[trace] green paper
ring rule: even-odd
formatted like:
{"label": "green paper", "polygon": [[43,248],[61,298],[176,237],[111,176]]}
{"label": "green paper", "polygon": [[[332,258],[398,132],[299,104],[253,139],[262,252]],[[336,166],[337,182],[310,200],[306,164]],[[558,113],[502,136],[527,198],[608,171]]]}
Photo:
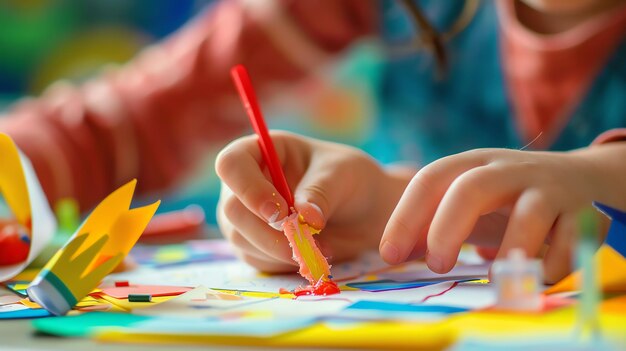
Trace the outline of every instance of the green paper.
{"label": "green paper", "polygon": [[73,234],[76,230],[80,224],[80,214],[78,204],[76,200],[71,198],[66,198],[59,200],[56,204],[55,210],[59,225],[59,231],[62,235],[66,237],[65,239]]}
{"label": "green paper", "polygon": [[52,335],[66,337],[89,337],[97,328],[112,327],[128,327],[138,322],[142,322],[151,319],[151,317],[140,316],[124,313],[102,312],[89,312],[78,315],[57,317],[33,320],[33,327],[39,332]]}

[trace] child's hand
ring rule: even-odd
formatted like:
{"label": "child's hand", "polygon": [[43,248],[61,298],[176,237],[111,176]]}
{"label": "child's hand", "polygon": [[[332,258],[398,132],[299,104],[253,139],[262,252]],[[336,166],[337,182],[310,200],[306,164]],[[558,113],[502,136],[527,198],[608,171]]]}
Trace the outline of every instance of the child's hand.
{"label": "child's hand", "polygon": [[[624,181],[624,145],[604,145],[567,153],[522,151],[503,149],[485,149],[470,151],[441,159],[420,170],[410,183],[393,213],[385,230],[380,245],[381,256],[389,263],[396,264],[405,261],[411,252],[425,252],[427,264],[434,272],[445,273],[452,269],[456,262],[462,243],[468,239],[482,245],[499,246],[498,257],[504,256],[511,248],[522,247],[531,258],[543,255],[546,281],[556,282],[570,271],[577,224],[577,215],[581,209],[597,201],[623,208],[626,201]],[[608,220],[603,216],[602,234],[606,232]],[[544,244],[550,245],[546,252],[542,252]]]}
{"label": "child's hand", "polygon": [[[354,257],[366,248],[375,249],[387,220],[409,179],[400,180],[381,168],[375,161],[362,152],[344,145],[314,140],[283,132],[271,132],[272,138],[288,182],[294,195],[296,208],[311,226],[324,230],[316,237],[324,255],[334,261],[339,261]],[[283,233],[267,224],[279,220],[288,215],[287,204],[272,184],[266,168],[263,164],[256,135],[235,140],[218,155],[215,168],[222,181],[222,191],[218,207],[218,222],[223,234],[235,246],[240,258],[259,269],[270,272],[295,271],[298,265],[292,260],[292,251]]]}

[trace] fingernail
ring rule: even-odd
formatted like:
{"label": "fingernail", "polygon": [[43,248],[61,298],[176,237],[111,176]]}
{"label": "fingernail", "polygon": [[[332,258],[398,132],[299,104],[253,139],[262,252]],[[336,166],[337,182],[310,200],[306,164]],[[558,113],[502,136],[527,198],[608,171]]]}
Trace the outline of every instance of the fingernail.
{"label": "fingernail", "polygon": [[268,224],[269,226],[278,231],[282,231],[283,229],[283,225],[287,219],[289,217],[287,216],[279,220],[275,219],[273,221],[269,221]]}
{"label": "fingernail", "polygon": [[399,257],[399,252],[396,246],[388,241],[385,241],[382,246],[380,250],[381,255],[384,260],[389,263],[395,264],[398,263]]}
{"label": "fingernail", "polygon": [[266,222],[275,222],[280,213],[280,209],[278,203],[270,201],[267,202],[262,205],[260,212]]}
{"label": "fingernail", "polygon": [[313,203],[307,202],[307,206],[304,211],[300,212],[303,216],[307,223],[317,229],[320,229],[324,227],[324,216],[321,210],[317,205]]}
{"label": "fingernail", "polygon": [[441,258],[436,255],[431,254],[429,251],[426,254],[426,261],[429,268],[433,271],[437,273],[443,273],[443,267],[444,269],[443,261]]}

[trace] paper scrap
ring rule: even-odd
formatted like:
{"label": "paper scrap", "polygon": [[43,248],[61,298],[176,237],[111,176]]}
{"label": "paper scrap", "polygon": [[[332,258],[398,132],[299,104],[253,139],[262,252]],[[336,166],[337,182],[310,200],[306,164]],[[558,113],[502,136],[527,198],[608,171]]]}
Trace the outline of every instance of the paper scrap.
{"label": "paper scrap", "polygon": [[127,298],[129,294],[149,294],[154,297],[161,296],[174,296],[182,294],[192,289],[193,288],[187,287],[168,286],[152,285],[138,285],[132,284],[126,287],[119,287],[111,286],[101,287],[101,292],[112,297],[120,299]]}
{"label": "paper scrap", "polygon": [[[599,270],[599,274],[598,286],[601,291],[606,293],[615,292],[626,292],[626,259],[611,247],[607,245],[602,245],[595,256]],[[580,272],[578,271],[569,275],[559,282],[545,291],[545,294],[551,294],[570,291],[577,291],[579,286]]]}
{"label": "paper scrap", "polygon": [[34,318],[45,317],[52,316],[49,312],[44,309],[33,309],[20,303],[16,303],[14,304],[0,305],[0,320],[7,319],[19,319]]}
{"label": "paper scrap", "polygon": [[356,288],[360,290],[378,292],[385,291],[406,289],[423,287],[449,281],[448,279],[444,280],[435,279],[433,280],[422,280],[418,281],[398,282],[391,280],[380,280],[360,282],[354,282],[346,284],[349,287]]}
{"label": "paper scrap", "polygon": [[0,281],[5,281],[11,279],[20,272],[37,257],[54,235],[56,228],[56,221],[32,166],[30,162],[19,150],[13,141],[8,135],[0,133],[0,158],[2,166],[0,170],[0,194],[4,199],[16,221],[27,230],[29,245],[28,255],[24,261],[9,265],[0,266]]}
{"label": "paper scrap", "polygon": [[33,321],[33,325],[36,330],[43,333],[67,337],[85,337],[92,333],[96,328],[111,327],[122,327],[126,326],[149,319],[149,317],[145,317],[124,313],[102,312],[90,312],[72,316],[67,316],[52,318],[40,319]]}
{"label": "paper scrap", "polygon": [[403,303],[372,301],[363,300],[355,303],[349,306],[336,315],[340,318],[350,318],[362,320],[396,320],[427,321],[442,320],[451,314],[469,311],[463,308],[439,305],[407,304]]}

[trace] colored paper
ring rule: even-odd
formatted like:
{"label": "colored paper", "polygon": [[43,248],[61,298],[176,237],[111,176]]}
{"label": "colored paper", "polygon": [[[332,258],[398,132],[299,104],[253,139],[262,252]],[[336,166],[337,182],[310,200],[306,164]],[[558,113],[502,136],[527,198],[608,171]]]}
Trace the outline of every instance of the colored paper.
{"label": "colored paper", "polygon": [[285,320],[292,320],[300,318],[318,318],[335,314],[349,305],[347,301],[331,299],[319,302],[307,301],[301,301],[276,297],[264,298],[257,298],[227,294],[204,287],[199,287],[186,293],[161,304],[133,312],[137,314],[159,317],[184,318],[206,318],[210,317],[215,319],[248,321],[253,320],[263,320],[263,324],[273,324]]}
{"label": "colored paper", "polygon": [[402,271],[392,271],[379,274],[379,278],[386,279],[397,282],[434,281],[453,280],[466,280],[487,278],[491,263],[489,262],[478,264],[457,265],[449,272],[445,274],[440,274],[432,272],[423,262],[415,262],[404,267]]}
{"label": "colored paper", "polygon": [[262,319],[187,319],[165,318],[155,318],[134,324],[128,328],[129,332],[137,333],[168,334],[177,333],[179,337],[184,338],[188,335],[210,335],[223,336],[228,335],[235,336],[270,337],[296,330],[309,326],[316,321],[310,318],[295,317],[288,320],[272,320],[270,324]]}
{"label": "colored paper", "polygon": [[[111,284],[115,281],[124,280],[139,284],[149,285],[158,282],[163,285],[182,286],[204,286],[215,289],[222,289],[257,292],[276,293],[282,288],[293,290],[304,284],[302,278],[296,274],[264,274],[238,260],[225,261],[202,263],[194,263],[182,266],[176,265],[164,267],[142,267],[132,271],[112,274],[105,280]],[[367,252],[354,261],[333,265],[334,281],[348,281],[352,279],[361,278],[365,275],[389,269],[389,265],[384,263],[377,252]]]}
{"label": "colored paper", "polygon": [[130,302],[127,298],[119,299],[103,294],[99,295],[93,292],[92,296],[102,302],[109,303],[114,311],[128,312],[133,311],[139,309],[147,308],[169,300],[173,298],[173,296],[161,296],[153,297],[151,302]]}
{"label": "colored paper", "polygon": [[608,299],[600,304],[600,308],[603,313],[613,314],[617,314],[626,315],[626,294],[618,297]]}
{"label": "colored paper", "polygon": [[0,266],[0,281],[5,281],[12,278],[24,269],[44,248],[54,235],[56,228],[56,221],[30,162],[19,150],[10,137],[5,134],[0,133],[0,158],[1,162],[0,177],[0,194],[4,199],[16,221],[27,230],[28,240],[30,244],[27,257],[24,261],[10,265]]}
{"label": "colored paper", "polygon": [[345,284],[349,287],[356,288],[360,290],[376,292],[393,290],[397,290],[415,288],[436,284],[449,281],[450,280],[434,280],[422,281],[402,282],[398,282],[390,280],[377,280],[375,281],[360,282],[356,282]]}
{"label": "colored paper", "polygon": [[250,298],[227,294],[200,286],[177,297],[160,304],[134,312],[136,314],[154,316],[165,316],[179,318],[202,318],[217,315],[224,312],[226,309],[235,307],[242,304],[246,304],[250,302]]}
{"label": "colored paper", "polygon": [[59,315],[65,314],[81,299],[96,287],[102,279],[114,269],[128,253],[154,214],[159,204],[158,201],[150,205],[129,210],[136,182],[133,180],[112,193],[100,203],[77,230],[68,243],[58,251],[28,288],[29,297],[54,314]]}
{"label": "colored paper", "polygon": [[[608,245],[602,245],[596,254],[595,258],[600,271],[598,273],[599,277],[598,284],[600,290],[606,293],[613,292],[626,292],[626,259]],[[559,282],[545,291],[546,294],[551,294],[570,291],[577,291],[579,286],[580,272],[578,271],[569,275]]]}
{"label": "colored paper", "polygon": [[593,202],[595,207],[606,215],[612,220],[605,241],[605,243],[612,247],[623,256],[626,256],[626,212],[611,207],[597,202]]}
{"label": "colored paper", "polygon": [[90,312],[77,315],[33,320],[33,327],[38,331],[47,334],[68,337],[85,337],[94,332],[97,328],[110,327],[122,327],[146,320],[149,318],[125,313],[101,312]]}
{"label": "colored paper", "polygon": [[349,306],[344,310],[337,314],[337,318],[349,318],[361,320],[371,320],[375,321],[390,320],[425,321],[432,321],[441,320],[452,314],[468,311],[468,309],[462,308],[439,305],[408,304],[391,302],[369,301],[364,300],[355,303]]}
{"label": "colored paper", "polygon": [[193,263],[235,260],[236,258],[229,243],[223,240],[191,240],[181,244],[159,245],[138,245],[133,248],[130,254],[136,262],[142,265],[146,265],[153,266],[158,268]]}
{"label": "colored paper", "polygon": [[429,285],[417,288],[404,289],[376,292],[372,291],[352,290],[347,290],[338,295],[326,296],[301,296],[296,299],[300,301],[315,301],[338,300],[350,302],[367,301],[382,301],[413,304],[421,303],[425,300],[432,296],[438,296],[443,294],[447,294],[450,290],[454,291],[457,283],[452,281],[445,282]]}
{"label": "colored paper", "polygon": [[20,303],[0,305],[0,320],[7,319],[17,319],[34,318],[45,317],[52,316],[49,312],[41,308],[33,309]]}
{"label": "colored paper", "polygon": [[119,287],[111,286],[101,287],[101,292],[112,297],[119,299],[127,298],[129,294],[149,294],[154,297],[161,296],[174,296],[182,294],[192,289],[188,287],[166,286],[154,285],[138,285],[132,284],[127,287]]}
{"label": "colored paper", "polygon": [[197,333],[187,333],[182,338],[180,334],[160,331],[159,333],[120,328],[116,329],[101,329],[96,332],[96,339],[100,341],[119,342],[136,342],[156,344],[252,346],[268,348],[283,348],[310,347],[333,348],[368,349],[382,349],[441,350],[455,342],[457,331],[444,323],[422,323],[368,322],[349,324],[319,323],[303,329],[294,330],[290,332],[271,337],[262,337]]}

